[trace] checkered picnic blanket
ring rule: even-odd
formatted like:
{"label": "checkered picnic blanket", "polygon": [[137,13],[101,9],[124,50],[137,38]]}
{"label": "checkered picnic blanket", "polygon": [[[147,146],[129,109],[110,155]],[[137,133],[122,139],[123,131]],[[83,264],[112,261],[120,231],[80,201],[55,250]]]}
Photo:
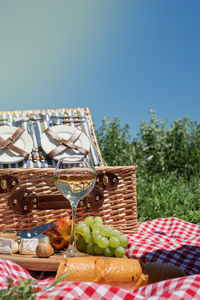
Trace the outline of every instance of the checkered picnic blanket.
{"label": "checkered picnic blanket", "polygon": [[[140,258],[144,261],[149,262],[155,261],[175,264],[184,270],[187,276],[171,280],[163,281],[135,289],[132,292],[103,284],[92,283],[88,282],[60,282],[55,286],[46,291],[42,290],[54,282],[54,278],[50,278],[43,280],[38,280],[37,285],[41,290],[37,295],[37,299],[90,299],[113,299],[111,300],[124,299],[128,300],[135,299],[163,300],[166,299],[181,300],[200,299],[200,226],[192,224],[176,218],[162,218],[138,224],[139,229],[137,234],[132,234],[128,235],[129,241],[127,252],[128,257]],[[31,275],[25,270],[16,264],[6,260],[0,260],[0,289],[6,288],[7,284],[6,278],[11,277],[17,283],[21,277],[23,279],[31,278]]]}

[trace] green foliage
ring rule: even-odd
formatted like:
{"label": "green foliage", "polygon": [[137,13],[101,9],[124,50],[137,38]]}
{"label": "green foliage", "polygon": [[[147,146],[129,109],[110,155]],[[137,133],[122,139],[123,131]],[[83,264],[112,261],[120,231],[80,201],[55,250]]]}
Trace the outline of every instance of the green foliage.
{"label": "green foliage", "polygon": [[35,281],[31,279],[23,280],[21,279],[17,285],[14,285],[14,283],[13,279],[9,278],[7,278],[8,285],[7,289],[0,290],[0,299],[5,300],[9,299],[10,300],[25,300],[27,299],[34,300],[38,291],[34,286],[35,285]]}
{"label": "green foliage", "polygon": [[52,283],[51,285],[46,287],[45,289],[41,290],[37,287],[36,286],[37,282],[32,279],[24,279],[26,280],[20,279],[17,284],[15,284],[13,279],[9,277],[7,279],[8,287],[5,289],[0,290],[0,299],[3,300],[32,300],[36,299],[37,292],[38,293],[42,291],[46,291],[54,286],[61,281],[73,271],[70,271],[62,276],[57,280]]}
{"label": "green foliage", "polygon": [[161,121],[156,118],[155,111],[150,111],[151,118],[149,122],[142,121],[139,126],[139,132],[136,138],[131,141],[131,137],[129,131],[129,126],[122,127],[117,117],[111,122],[109,116],[105,117],[102,122],[102,126],[96,131],[97,138],[101,151],[103,157],[108,166],[138,164],[137,179],[138,215],[140,221],[150,220],[154,218],[174,216],[195,223],[200,223],[200,193],[199,189],[200,185],[200,124],[196,122],[191,122],[187,116],[182,119],[175,120],[171,127],[167,126],[167,120]]}
{"label": "green foliage", "polygon": [[133,156],[132,145],[130,142],[129,126],[127,123],[124,127],[120,126],[118,117],[115,117],[114,121],[110,121],[109,115],[102,120],[102,125],[96,132],[98,143],[100,147],[102,155],[105,161],[109,165],[122,165],[126,164],[129,165],[133,163]]}
{"label": "green foliage", "polygon": [[140,127],[139,139],[135,139],[133,142],[136,147],[136,153],[135,160],[138,165],[142,167],[143,171],[151,175],[162,173],[163,176],[175,174],[178,176],[183,176],[188,179],[194,176],[200,176],[200,171],[199,167],[200,161],[200,124],[194,122],[190,122],[187,116],[183,119],[176,120],[169,129],[166,129],[167,121],[162,122],[156,119],[155,112],[151,111],[151,117],[150,124],[146,122],[142,121]]}

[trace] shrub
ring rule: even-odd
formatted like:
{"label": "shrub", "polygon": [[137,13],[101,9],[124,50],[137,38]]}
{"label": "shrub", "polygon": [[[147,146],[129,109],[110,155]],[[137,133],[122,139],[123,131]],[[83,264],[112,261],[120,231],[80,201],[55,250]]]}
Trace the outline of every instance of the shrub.
{"label": "shrub", "polygon": [[107,165],[113,166],[118,165],[138,165],[137,180],[138,215],[140,221],[161,217],[174,216],[196,223],[200,222],[200,193],[199,189],[200,185],[200,124],[196,122],[191,122],[187,115],[182,119],[175,120],[173,124],[167,128],[167,120],[161,121],[156,118],[155,111],[150,111],[151,118],[149,122],[142,121],[139,126],[139,132],[136,138],[131,140],[130,129],[128,123],[122,128],[118,117],[111,121],[109,115],[104,118],[100,127],[96,132],[97,138],[103,158]]}

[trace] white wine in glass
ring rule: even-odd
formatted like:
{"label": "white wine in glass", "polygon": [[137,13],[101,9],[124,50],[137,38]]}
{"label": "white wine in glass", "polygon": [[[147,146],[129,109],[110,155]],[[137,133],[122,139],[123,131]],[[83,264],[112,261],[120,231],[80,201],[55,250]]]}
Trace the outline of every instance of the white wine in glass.
{"label": "white wine in glass", "polygon": [[55,183],[60,192],[63,194],[67,201],[69,201],[71,206],[72,214],[71,237],[68,249],[64,254],[67,256],[79,256],[82,254],[77,251],[75,243],[75,223],[77,208],[79,201],[87,195],[93,188],[95,184],[96,180],[96,172],[94,166],[92,162],[89,158],[85,157],[77,160],[73,160],[68,158],[63,157],[59,159],[59,160],[56,166],[54,176]]}

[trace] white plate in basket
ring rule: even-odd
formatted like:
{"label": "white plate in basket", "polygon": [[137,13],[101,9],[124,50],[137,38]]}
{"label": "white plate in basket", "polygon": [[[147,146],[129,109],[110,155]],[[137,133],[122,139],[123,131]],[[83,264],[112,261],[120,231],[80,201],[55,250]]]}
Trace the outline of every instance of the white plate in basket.
{"label": "white plate in basket", "polygon": [[[0,152],[0,163],[2,164],[6,164],[17,163],[25,159],[24,157],[11,150],[6,149],[1,151]],[[27,153],[31,153],[33,145],[33,142],[31,137],[25,130],[21,135],[13,144],[15,146],[27,152]],[[9,126],[0,126],[0,138],[1,136],[4,140],[11,136],[18,128],[19,127]]]}
{"label": "white plate in basket", "polygon": [[[80,131],[79,129],[70,126],[64,125],[57,125],[50,128],[56,135],[63,139],[64,139],[68,140],[70,137],[75,131],[76,130]],[[58,146],[58,142],[55,141],[46,133],[44,131],[41,137],[41,146],[46,154],[47,154],[51,151]],[[66,150],[55,156],[52,158],[58,161],[61,158],[65,157],[69,159],[75,160],[84,157],[84,154],[81,153],[73,149],[67,148],[66,149]],[[80,146],[89,152],[90,148],[91,145],[88,137],[85,133],[81,131],[81,133],[81,134],[74,144],[78,146]]]}

